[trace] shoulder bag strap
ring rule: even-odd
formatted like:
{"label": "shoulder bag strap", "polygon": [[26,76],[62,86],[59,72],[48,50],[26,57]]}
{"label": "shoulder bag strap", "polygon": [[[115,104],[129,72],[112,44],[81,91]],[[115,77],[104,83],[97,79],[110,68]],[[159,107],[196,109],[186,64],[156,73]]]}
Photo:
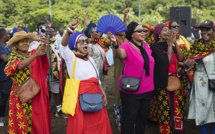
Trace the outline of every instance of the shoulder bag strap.
{"label": "shoulder bag strap", "polygon": [[75,68],[77,60],[77,59],[76,55],[75,58],[72,71],[70,79],[73,79],[74,77]]}
{"label": "shoulder bag strap", "polygon": [[[89,58],[89,60],[93,67],[96,73],[97,77],[98,81],[99,80],[99,76],[97,70],[93,64],[90,60]],[[101,94],[102,92],[100,88]]]}
{"label": "shoulder bag strap", "polygon": [[209,78],[205,65],[203,60],[202,59],[202,63],[207,75],[208,79],[209,79]]}
{"label": "shoulder bag strap", "polygon": [[173,54],[175,58],[176,66],[176,73],[178,77],[178,70],[177,65],[178,67],[177,60],[176,56],[173,50]]}

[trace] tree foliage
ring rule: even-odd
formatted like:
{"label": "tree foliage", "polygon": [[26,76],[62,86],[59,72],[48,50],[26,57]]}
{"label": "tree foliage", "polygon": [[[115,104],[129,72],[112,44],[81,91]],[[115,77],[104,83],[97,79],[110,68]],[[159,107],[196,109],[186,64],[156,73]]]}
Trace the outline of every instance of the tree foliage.
{"label": "tree foliage", "polygon": [[[77,28],[81,30],[81,29],[85,27],[84,20],[84,12],[87,8],[89,11],[88,17],[90,19],[88,20],[96,23],[102,15],[110,14],[114,14],[119,16],[122,20],[124,16],[123,13],[124,9],[129,8],[130,10],[128,17],[128,22],[139,20],[139,0],[51,0],[52,10],[51,14],[52,18],[53,24],[57,29],[61,27],[65,28],[68,26],[69,22],[76,19],[81,21],[81,25]],[[215,14],[215,0],[141,0],[141,24],[147,24],[156,25],[156,24],[168,21],[170,19],[170,15],[169,8],[173,6],[188,6],[192,7],[192,18],[194,18],[201,22],[204,20],[214,18]],[[38,22],[46,20],[46,15],[49,14],[49,0],[0,0],[0,23],[5,27],[15,27],[14,18],[21,24],[22,19],[24,18],[26,25],[30,31],[36,31],[36,27]]]}

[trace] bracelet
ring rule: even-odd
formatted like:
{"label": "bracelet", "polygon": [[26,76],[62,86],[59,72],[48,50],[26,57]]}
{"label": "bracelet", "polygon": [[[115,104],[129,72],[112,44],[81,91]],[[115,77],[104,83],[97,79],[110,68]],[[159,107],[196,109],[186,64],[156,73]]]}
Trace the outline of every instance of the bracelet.
{"label": "bracelet", "polygon": [[72,31],[68,26],[67,31],[68,33],[72,34],[73,33],[73,29]]}
{"label": "bracelet", "polygon": [[71,30],[75,30],[75,28],[73,28],[70,24],[69,27]]}
{"label": "bracelet", "polygon": [[118,49],[119,48],[118,41],[116,46],[113,45],[113,42],[112,44],[113,48]]}
{"label": "bracelet", "polygon": [[67,31],[70,35],[71,34],[73,33],[71,31],[67,29]]}
{"label": "bracelet", "polygon": [[118,43],[117,46],[114,46],[115,49],[118,49],[119,47]]}
{"label": "bracelet", "polygon": [[73,33],[73,31],[70,27],[66,28],[71,32]]}

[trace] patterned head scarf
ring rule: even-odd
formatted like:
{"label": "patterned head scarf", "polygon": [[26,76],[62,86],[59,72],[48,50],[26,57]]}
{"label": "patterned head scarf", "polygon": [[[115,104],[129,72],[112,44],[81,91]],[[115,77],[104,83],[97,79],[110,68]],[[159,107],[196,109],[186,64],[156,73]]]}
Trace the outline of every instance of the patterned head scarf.
{"label": "patterned head scarf", "polygon": [[145,25],[142,25],[142,27],[148,29],[146,30],[150,31],[150,35],[148,36],[151,36],[153,34],[154,28],[153,26],[147,24],[143,24]]}
{"label": "patterned head scarf", "polygon": [[165,24],[169,27],[167,28],[171,29],[171,25],[173,22],[177,22],[173,20],[169,20],[171,21],[167,21]]}

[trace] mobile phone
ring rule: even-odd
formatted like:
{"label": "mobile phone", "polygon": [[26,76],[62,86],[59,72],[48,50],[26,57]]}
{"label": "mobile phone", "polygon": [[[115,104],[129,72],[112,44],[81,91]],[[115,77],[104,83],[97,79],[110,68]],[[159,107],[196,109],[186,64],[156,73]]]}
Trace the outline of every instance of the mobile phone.
{"label": "mobile phone", "polygon": [[51,22],[51,16],[49,15],[47,15],[47,22],[48,20],[51,24],[52,20]]}

